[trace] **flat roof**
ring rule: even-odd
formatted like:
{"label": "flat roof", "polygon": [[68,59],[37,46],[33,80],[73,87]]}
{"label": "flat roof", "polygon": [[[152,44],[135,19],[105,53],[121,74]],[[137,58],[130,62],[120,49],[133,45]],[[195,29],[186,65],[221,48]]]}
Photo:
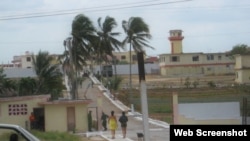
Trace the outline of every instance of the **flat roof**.
{"label": "flat roof", "polygon": [[4,102],[17,101],[29,100],[36,99],[44,99],[45,98],[49,100],[51,96],[49,95],[30,95],[28,96],[22,96],[8,97],[2,97],[0,98],[0,102]]}
{"label": "flat roof", "polygon": [[58,105],[62,104],[64,105],[79,104],[88,104],[92,102],[92,100],[90,99],[80,99],[74,100],[66,99],[64,100],[56,100],[43,102],[39,102],[40,105]]}

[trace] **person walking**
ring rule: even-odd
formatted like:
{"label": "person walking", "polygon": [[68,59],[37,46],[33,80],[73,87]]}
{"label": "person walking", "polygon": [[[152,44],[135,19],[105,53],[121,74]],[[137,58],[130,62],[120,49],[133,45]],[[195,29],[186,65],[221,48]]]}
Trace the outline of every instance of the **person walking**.
{"label": "person walking", "polygon": [[128,118],[123,110],[121,117],[120,115],[119,121],[121,125],[122,130],[123,138],[126,138],[126,134],[127,126]]}
{"label": "person walking", "polygon": [[35,121],[36,122],[35,120],[35,116],[33,112],[32,111],[29,117],[30,125],[30,129],[35,129],[35,123],[36,125]]}
{"label": "person walking", "polygon": [[88,129],[91,133],[92,131],[92,111],[89,111],[88,116]]}
{"label": "person walking", "polygon": [[111,131],[112,140],[113,139],[115,139],[115,132],[117,128],[117,119],[115,115],[114,116],[114,111],[111,111],[111,116],[109,116],[108,120],[109,128]]}
{"label": "person walking", "polygon": [[108,115],[106,115],[103,111],[102,113],[101,119],[102,121],[102,125],[104,129],[102,130],[107,131],[107,121]]}

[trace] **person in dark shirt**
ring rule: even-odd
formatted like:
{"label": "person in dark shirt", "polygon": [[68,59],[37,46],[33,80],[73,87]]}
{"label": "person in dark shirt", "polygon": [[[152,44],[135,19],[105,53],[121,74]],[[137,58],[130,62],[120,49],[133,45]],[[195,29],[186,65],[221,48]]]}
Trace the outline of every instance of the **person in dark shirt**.
{"label": "person in dark shirt", "polygon": [[92,111],[89,111],[88,116],[88,129],[91,133],[92,131]]}
{"label": "person in dark shirt", "polygon": [[106,115],[103,111],[102,114],[101,118],[102,122],[102,125],[104,129],[104,131],[107,131],[107,123],[108,115]]}
{"label": "person in dark shirt", "polygon": [[122,130],[123,138],[126,138],[126,134],[127,126],[128,118],[123,110],[121,117],[120,115],[119,121],[121,125]]}

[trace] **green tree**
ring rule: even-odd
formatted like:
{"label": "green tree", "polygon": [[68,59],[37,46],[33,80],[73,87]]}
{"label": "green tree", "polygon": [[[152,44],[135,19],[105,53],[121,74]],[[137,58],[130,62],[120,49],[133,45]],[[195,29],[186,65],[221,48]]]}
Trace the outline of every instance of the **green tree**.
{"label": "green tree", "polygon": [[[114,18],[107,16],[106,16],[104,21],[102,24],[102,17],[98,18],[98,24],[99,30],[97,30],[97,34],[99,38],[99,44],[98,48],[99,56],[103,56],[100,58],[106,60],[106,62],[108,61],[107,56],[108,55],[112,57],[112,60],[116,60],[115,56],[113,55],[113,51],[117,50],[119,51],[122,46],[122,42],[115,38],[121,34],[118,32],[113,32],[114,28],[117,27],[117,23]],[[116,76],[116,61],[111,61],[114,62],[115,70],[115,78]],[[101,66],[101,63],[100,64]]]}
{"label": "green tree", "polygon": [[140,52],[144,52],[145,54],[145,47],[147,47],[153,49],[154,49],[153,47],[148,44],[148,39],[151,39],[151,35],[150,33],[149,26],[145,23],[143,19],[139,17],[130,17],[128,21],[123,20],[122,22],[122,26],[126,34],[126,36],[123,42],[123,46],[126,46],[124,45],[129,44],[129,56],[130,61],[129,70],[130,70],[129,75],[129,79],[130,97],[131,97],[132,82],[131,77],[132,73],[131,72],[131,52],[132,48],[136,53]]}
{"label": "green tree", "polygon": [[194,88],[198,88],[197,87],[199,84],[199,79],[196,80],[192,82]]}
{"label": "green tree", "polygon": [[213,81],[208,81],[208,83],[207,83],[210,88],[215,88],[216,86],[215,82]]}
{"label": "green tree", "polygon": [[189,88],[191,84],[190,79],[190,77],[187,77],[185,80],[184,85],[187,87],[185,88]]}
{"label": "green tree", "polygon": [[16,86],[16,85],[15,81],[14,81],[10,79],[6,78],[6,74],[4,74],[4,69],[2,68],[0,68],[0,95],[4,96],[13,95],[15,94]]}
{"label": "green tree", "polygon": [[107,87],[108,85],[108,88],[112,91],[109,91],[113,94],[114,98],[115,99],[117,91],[118,91],[120,86],[123,79],[124,78],[120,77],[116,76],[118,77],[112,77],[111,79],[107,80],[104,82]]}
{"label": "green tree", "polygon": [[240,44],[233,46],[233,48],[229,53],[229,55],[233,57],[234,59],[233,55],[239,54],[242,55],[246,54],[250,54],[250,47],[245,44]]}
{"label": "green tree", "polygon": [[[53,95],[57,95],[58,98],[58,96],[62,91],[65,88],[63,84],[62,73],[61,73],[59,68],[59,64],[52,64],[52,60],[56,59],[49,55],[49,53],[45,51],[39,51],[38,55],[34,56],[34,55],[32,56],[33,66],[37,76],[37,85],[36,83],[37,88],[34,94],[38,94],[42,93],[45,94],[49,93],[53,96],[51,97],[56,97]],[[54,92],[56,91],[57,93]]]}
{"label": "green tree", "polygon": [[21,96],[26,95],[30,95],[34,94],[35,90],[36,92],[36,86],[37,88],[36,83],[37,83],[35,79],[30,77],[25,77],[27,78],[21,78],[18,82],[18,95]]}
{"label": "green tree", "polygon": [[77,82],[80,71],[82,71],[84,65],[86,65],[86,60],[90,58],[92,58],[92,53],[94,49],[93,46],[97,40],[97,37],[95,33],[95,29],[93,25],[91,20],[86,16],[82,14],[78,14],[74,19],[72,23],[72,29],[71,33],[72,37],[68,37],[68,38],[64,40],[64,44],[65,50],[62,56],[60,56],[60,59],[63,65],[63,69],[65,73],[68,77],[70,89],[70,92],[73,100],[78,98],[78,82]]}

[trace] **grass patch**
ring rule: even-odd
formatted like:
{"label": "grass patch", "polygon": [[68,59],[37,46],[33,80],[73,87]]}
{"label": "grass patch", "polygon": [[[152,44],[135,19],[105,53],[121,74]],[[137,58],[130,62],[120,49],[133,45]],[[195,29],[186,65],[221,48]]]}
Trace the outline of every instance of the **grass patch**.
{"label": "grass patch", "polygon": [[37,137],[42,141],[82,141],[80,136],[74,135],[69,133],[63,132],[65,133],[58,132],[54,131],[56,132],[44,132],[33,130],[30,132],[35,135]]}

